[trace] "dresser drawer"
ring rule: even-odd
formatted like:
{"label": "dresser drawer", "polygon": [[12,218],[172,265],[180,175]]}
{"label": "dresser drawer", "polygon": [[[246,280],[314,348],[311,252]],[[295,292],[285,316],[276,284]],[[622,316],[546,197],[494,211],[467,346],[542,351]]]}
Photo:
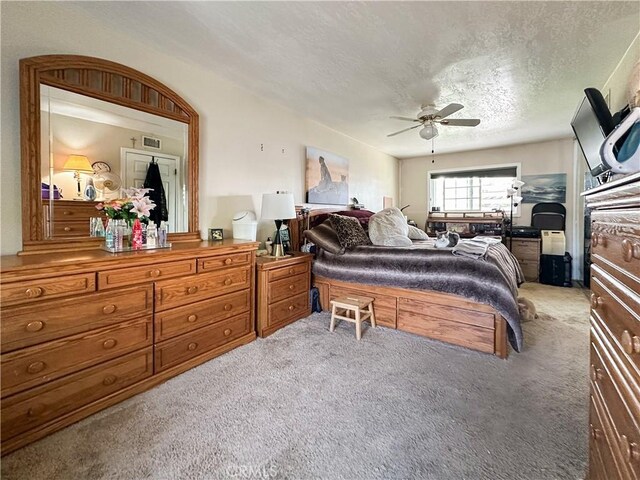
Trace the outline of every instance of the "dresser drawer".
{"label": "dresser drawer", "polygon": [[619,456],[615,456],[611,443],[612,427],[610,423],[601,400],[597,392],[592,392],[590,399],[590,427],[589,431],[591,448],[596,448],[600,456],[603,480],[624,479],[629,478],[627,471]]}
{"label": "dresser drawer", "polygon": [[172,278],[194,274],[196,270],[196,261],[190,259],[178,261],[159,263],[151,265],[138,267],[131,267],[113,270],[104,271],[98,273],[98,290],[114,288],[155,281],[161,279]]}
{"label": "dresser drawer", "polygon": [[68,221],[64,219],[54,221],[52,224],[51,233],[53,237],[76,237],[83,236],[85,237],[90,235],[90,224],[89,217],[84,221]]}
{"label": "dresser drawer", "polygon": [[252,252],[244,252],[242,253],[233,253],[226,255],[221,255],[210,257],[198,258],[197,262],[198,268],[198,272],[209,272],[219,270],[226,268],[247,265],[251,263]]}
{"label": "dresser drawer", "polygon": [[269,304],[291,297],[304,292],[308,292],[309,288],[309,275],[305,274],[300,274],[273,282],[268,285],[268,292],[267,296]]}
{"label": "dresser drawer", "polygon": [[594,262],[600,260],[605,264],[613,265],[615,269],[620,270],[625,277],[635,277],[636,283],[640,277],[640,210],[628,209],[617,211],[596,211],[592,213],[591,255]]}
{"label": "dresser drawer", "polygon": [[3,397],[50,381],[99,363],[152,344],[152,322],[150,317],[137,320],[125,322],[118,325],[68,337],[1,355],[2,389]]}
{"label": "dresser drawer", "polygon": [[518,262],[521,268],[525,278],[528,281],[538,281],[539,273],[539,265],[538,261],[522,260],[518,259]]}
{"label": "dresser drawer", "polygon": [[12,305],[17,305],[77,294],[93,292],[96,288],[95,273],[89,273],[61,276],[28,281],[5,283],[0,286],[0,295],[2,307],[6,307]]}
{"label": "dresser drawer", "polygon": [[210,298],[216,296],[250,287],[250,267],[241,267],[217,273],[201,274],[177,280],[156,283],[155,300],[156,312]]}
{"label": "dresser drawer", "polygon": [[414,312],[422,315],[426,312],[436,318],[447,318],[456,323],[472,325],[489,329],[494,331],[495,325],[495,317],[492,313],[468,310],[460,308],[423,301],[411,298],[398,298],[398,312]]}
{"label": "dresser drawer", "polygon": [[516,239],[512,239],[511,250],[514,256],[515,256],[520,260],[527,260],[538,261],[540,254],[540,241],[536,239],[534,240]]}
{"label": "dresser drawer", "polygon": [[245,313],[240,315],[197,330],[159,344],[155,348],[155,372],[157,373],[180,364],[243,336],[251,331],[251,324],[250,313]]}
{"label": "dresser drawer", "polygon": [[269,305],[268,310],[268,319],[267,323],[269,327],[283,323],[284,323],[293,318],[299,318],[308,315],[310,312],[309,295],[307,291],[303,293],[282,301]]}
{"label": "dresser drawer", "polygon": [[619,350],[619,355],[629,366],[634,373],[638,382],[640,383],[640,297],[596,265],[591,265],[592,278],[591,287],[592,291],[591,298],[591,308],[599,318],[606,319],[606,329]]}
{"label": "dresser drawer", "polygon": [[608,351],[601,343],[595,330],[592,329],[591,342],[591,374],[592,389],[603,401],[605,407],[601,409],[607,416],[611,427],[608,434],[615,460],[624,468],[634,472],[634,478],[640,478],[640,426],[638,422],[640,420],[638,400],[625,381],[618,367]]}
{"label": "dresser drawer", "polygon": [[104,216],[104,213],[96,209],[98,202],[73,201],[57,200],[53,202],[53,217],[54,221],[66,221],[71,220],[80,221],[87,220],[87,231],[88,229],[88,220],[92,217]]}
{"label": "dresser drawer", "polygon": [[2,311],[1,344],[3,353],[13,350],[79,333],[152,314],[153,304],[153,290],[151,285],[146,285],[102,293],[95,293],[84,296],[55,300],[27,306],[10,307]]}
{"label": "dresser drawer", "polygon": [[125,356],[59,379],[37,388],[3,399],[1,413],[2,441],[44,424],[61,416],[72,412],[81,407],[136,383],[152,375],[153,371],[153,363],[152,346]]}
{"label": "dresser drawer", "polygon": [[285,266],[281,268],[273,269],[268,271],[268,282],[271,282],[292,276],[297,275],[308,272],[309,268],[310,262],[306,261],[308,262],[298,263],[293,265]]}
{"label": "dresser drawer", "polygon": [[228,294],[199,302],[189,305],[160,312],[155,315],[155,341],[159,342],[200,328],[205,326],[240,314],[249,311],[251,304],[251,290],[244,290],[240,292]]}

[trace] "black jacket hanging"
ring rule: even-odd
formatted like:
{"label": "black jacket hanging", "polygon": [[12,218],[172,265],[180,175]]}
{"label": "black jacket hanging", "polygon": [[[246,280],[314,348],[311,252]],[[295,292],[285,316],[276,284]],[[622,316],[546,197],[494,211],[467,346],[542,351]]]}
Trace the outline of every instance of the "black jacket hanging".
{"label": "black jacket hanging", "polygon": [[152,160],[148,168],[143,187],[153,189],[147,196],[157,205],[150,213],[149,217],[158,227],[161,221],[168,221],[168,216],[167,203],[160,171],[158,165],[155,161],[155,157],[152,157]]}

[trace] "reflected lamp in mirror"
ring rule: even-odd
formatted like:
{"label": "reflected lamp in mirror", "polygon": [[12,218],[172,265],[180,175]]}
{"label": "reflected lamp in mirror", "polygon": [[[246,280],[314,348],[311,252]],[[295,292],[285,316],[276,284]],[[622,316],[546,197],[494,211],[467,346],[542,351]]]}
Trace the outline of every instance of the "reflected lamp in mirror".
{"label": "reflected lamp in mirror", "polygon": [[289,193],[277,193],[263,194],[262,203],[261,218],[265,220],[274,220],[276,227],[276,235],[273,244],[273,257],[281,257],[285,256],[282,241],[280,234],[280,229],[284,220],[295,218],[296,214],[293,194]]}
{"label": "reflected lamp in mirror", "polygon": [[80,174],[81,173],[93,174],[93,169],[87,157],[83,155],[70,155],[65,162],[63,166],[63,171],[70,171],[74,172],[74,178],[77,183],[77,195],[75,200],[83,200],[81,187]]}

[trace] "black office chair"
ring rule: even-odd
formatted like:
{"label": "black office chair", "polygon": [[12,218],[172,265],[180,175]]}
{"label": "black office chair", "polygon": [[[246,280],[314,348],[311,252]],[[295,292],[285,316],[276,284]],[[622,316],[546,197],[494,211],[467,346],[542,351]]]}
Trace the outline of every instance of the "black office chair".
{"label": "black office chair", "polygon": [[561,203],[551,202],[537,203],[532,209],[531,226],[543,230],[565,230],[566,208]]}

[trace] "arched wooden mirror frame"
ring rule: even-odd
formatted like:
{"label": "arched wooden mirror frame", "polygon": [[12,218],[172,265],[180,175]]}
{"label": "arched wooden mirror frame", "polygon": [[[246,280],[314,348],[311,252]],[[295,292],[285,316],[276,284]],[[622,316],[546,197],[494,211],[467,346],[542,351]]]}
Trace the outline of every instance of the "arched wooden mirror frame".
{"label": "arched wooden mirror frame", "polygon": [[170,233],[171,242],[199,240],[200,234],[198,225],[199,119],[197,112],[183,99],[171,89],[147,75],[129,67],[99,58],[74,55],[46,55],[22,59],[20,63],[21,148],[22,166],[22,221],[23,253],[31,253],[98,248],[103,239],[88,237],[53,239],[46,239],[44,232],[44,209],[41,197],[41,148],[40,85],[44,84],[112,103],[172,119],[188,125],[187,144],[188,233]]}

